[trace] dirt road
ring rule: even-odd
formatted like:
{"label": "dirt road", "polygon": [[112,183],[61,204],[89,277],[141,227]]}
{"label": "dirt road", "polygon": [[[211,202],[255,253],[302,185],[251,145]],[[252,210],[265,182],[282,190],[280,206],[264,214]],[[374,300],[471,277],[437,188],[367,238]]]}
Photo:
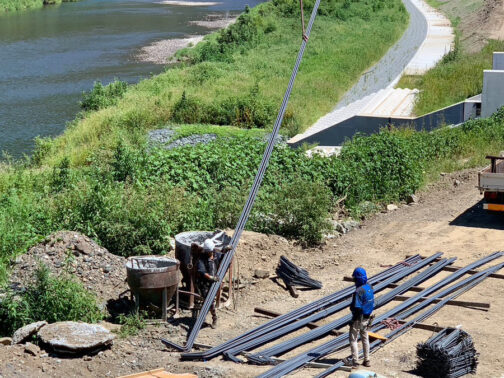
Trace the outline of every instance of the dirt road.
{"label": "dirt road", "polygon": [[[294,299],[271,279],[259,280],[242,291],[236,311],[220,310],[220,327],[214,331],[207,326],[201,332],[197,342],[215,345],[254,326],[264,322],[264,318],[254,316],[253,307],[260,306],[283,313],[349,285],[341,280],[344,275],[349,275],[355,266],[362,265],[372,273],[382,270],[380,265],[393,263],[403,259],[405,255],[417,253],[428,255],[441,250],[446,256],[458,258],[457,265],[464,265],[497,250],[504,250],[504,217],[484,213],[479,202],[481,198],[476,188],[476,170],[441,177],[439,182],[419,194],[419,203],[413,206],[401,205],[398,210],[388,213],[381,213],[363,222],[362,227],[339,238],[329,240],[327,244],[316,249],[304,250],[281,238],[247,233],[238,257],[243,275],[249,278],[254,268],[266,268],[272,272],[281,254],[285,254],[295,262],[309,270],[314,278],[321,280],[325,286],[321,290],[300,292],[300,298]],[[188,321],[182,318],[173,326],[150,326],[138,336],[116,342],[112,349],[93,357],[69,359],[33,356],[24,353],[23,347],[0,347],[0,377],[63,376],[116,376],[154,368],[163,367],[174,372],[195,372],[204,377],[252,377],[269,368],[235,364],[217,359],[207,362],[179,362],[176,353],[167,352],[158,340],[161,335],[182,342]],[[426,323],[447,326],[462,325],[473,337],[480,356],[477,377],[501,377],[504,373],[504,280],[490,278],[458,299],[492,303],[489,312],[446,306]],[[409,377],[415,364],[415,344],[432,336],[430,331],[414,330],[401,337],[372,356],[372,369],[386,376]],[[296,372],[295,377],[313,376],[317,371],[310,368]],[[328,359],[348,355],[346,351]],[[348,373],[338,373],[333,376],[347,377]],[[329,340],[325,338],[316,342],[312,346]],[[294,356],[298,352],[289,352],[285,357]]]}

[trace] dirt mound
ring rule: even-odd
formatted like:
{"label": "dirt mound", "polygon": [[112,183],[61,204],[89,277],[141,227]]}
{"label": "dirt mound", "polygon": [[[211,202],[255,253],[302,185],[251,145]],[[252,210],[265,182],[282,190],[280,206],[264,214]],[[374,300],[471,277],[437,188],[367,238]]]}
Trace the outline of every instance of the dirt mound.
{"label": "dirt mound", "polygon": [[446,2],[452,6],[447,8],[443,5],[441,9],[454,18],[457,17],[461,19],[459,26],[464,47],[470,52],[476,52],[486,45],[488,39],[504,39],[504,2],[501,0],[490,0],[476,1],[470,6],[460,4],[461,2],[456,0]]}
{"label": "dirt mound", "polygon": [[126,259],[112,254],[100,246],[87,236],[72,231],[60,231],[50,236],[45,240],[32,248],[25,254],[17,258],[10,279],[12,286],[17,287],[24,287],[34,282],[35,273],[40,264],[46,265],[53,274],[58,275],[65,272],[73,275],[89,290],[95,293],[101,302],[106,302],[111,299],[115,299],[128,288],[125,281],[126,277],[125,263]]}
{"label": "dirt mound", "polygon": [[[237,260],[241,275],[247,278],[252,277],[256,269],[263,269],[267,270],[273,274],[281,255],[291,256],[293,251],[302,249],[288,240],[278,235],[267,235],[250,231],[244,231],[241,237],[239,245],[236,252]],[[232,235],[234,231],[226,230],[227,235]]]}

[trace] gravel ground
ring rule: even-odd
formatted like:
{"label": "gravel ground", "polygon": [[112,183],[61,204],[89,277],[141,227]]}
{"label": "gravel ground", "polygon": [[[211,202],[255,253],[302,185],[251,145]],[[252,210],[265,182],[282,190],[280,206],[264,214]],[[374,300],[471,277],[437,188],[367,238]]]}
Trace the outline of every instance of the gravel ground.
{"label": "gravel ground", "polygon": [[410,0],[402,0],[405,6],[410,15],[410,21],[409,26],[399,41],[393,46],[389,50],[383,58],[375,65],[362,75],[359,81],[345,94],[337,105],[335,109],[338,109],[348,105],[353,102],[387,87],[399,76],[411,60],[426,37],[427,33],[427,22],[423,14],[414,6]]}
{"label": "gravel ground", "polygon": [[203,40],[203,36],[198,35],[179,39],[170,39],[158,41],[142,48],[140,53],[137,56],[137,60],[145,62],[151,62],[157,64],[166,64],[175,54],[178,50],[198,43]]}
{"label": "gravel ground", "polygon": [[[204,134],[196,134],[174,140],[176,133],[173,129],[167,128],[150,131],[148,135],[149,143],[154,146],[161,146],[168,150],[184,146],[195,146],[202,143],[205,144],[217,139],[217,135],[212,133]],[[276,144],[285,144],[287,140],[287,137],[281,135],[277,135],[276,140]],[[267,142],[271,134],[266,134],[263,138],[263,142]]]}
{"label": "gravel ground", "polygon": [[148,135],[149,141],[151,145],[161,146],[164,148],[169,150],[172,149],[185,146],[195,146],[202,143],[206,144],[216,139],[218,135],[214,134],[210,134],[192,135],[174,140],[173,139],[176,133],[174,130],[167,128],[161,129],[150,131]]}

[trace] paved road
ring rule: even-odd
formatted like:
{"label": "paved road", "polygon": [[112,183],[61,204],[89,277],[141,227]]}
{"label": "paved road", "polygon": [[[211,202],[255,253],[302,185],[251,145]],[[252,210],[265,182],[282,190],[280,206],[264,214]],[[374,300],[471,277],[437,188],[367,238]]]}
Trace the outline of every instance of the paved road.
{"label": "paved road", "polygon": [[411,0],[403,0],[404,5],[410,14],[410,22],[408,28],[405,32],[400,40],[393,46],[389,50],[383,58],[375,65],[362,75],[359,81],[345,94],[337,105],[335,109],[341,108],[364,97],[387,87],[401,74],[425,39],[427,35],[427,21],[424,15],[412,4]]}

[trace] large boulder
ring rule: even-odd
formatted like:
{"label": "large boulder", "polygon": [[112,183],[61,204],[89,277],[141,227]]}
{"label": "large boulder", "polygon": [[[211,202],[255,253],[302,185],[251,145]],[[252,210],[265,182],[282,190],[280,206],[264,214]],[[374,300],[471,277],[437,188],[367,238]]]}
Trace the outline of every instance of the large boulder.
{"label": "large boulder", "polygon": [[92,353],[109,346],[113,343],[115,335],[101,325],[76,322],[70,321],[59,322],[48,325],[41,329],[38,335],[43,343],[47,344],[56,352],[68,354],[81,354]]}
{"label": "large boulder", "polygon": [[32,323],[20,328],[16,331],[15,332],[12,338],[12,343],[14,344],[18,344],[23,342],[36,333],[43,327],[48,324],[47,323],[46,321],[41,321],[33,323]]}

